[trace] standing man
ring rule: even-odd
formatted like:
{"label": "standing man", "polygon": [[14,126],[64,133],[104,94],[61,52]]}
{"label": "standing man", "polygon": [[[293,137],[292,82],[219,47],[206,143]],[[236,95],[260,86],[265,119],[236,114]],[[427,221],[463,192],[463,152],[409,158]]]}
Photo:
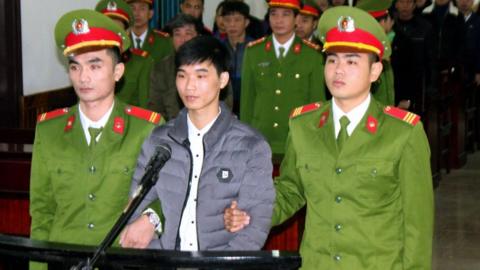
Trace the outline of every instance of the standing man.
{"label": "standing man", "polygon": [[244,54],[247,44],[253,40],[253,38],[247,35],[246,29],[250,23],[250,9],[248,5],[241,1],[226,1],[228,2],[223,2],[222,15],[227,37],[223,42],[227,48],[230,54],[231,63],[230,72],[230,79],[233,91],[233,112],[237,115],[239,115],[240,106],[241,80],[241,76]]}
{"label": "standing man", "polygon": [[[116,97],[120,99],[124,102],[131,105],[139,106],[143,108],[147,108],[148,92],[148,76],[153,64],[153,60],[149,53],[143,50],[134,48],[130,48],[124,52],[122,56],[125,66],[125,70],[124,75],[120,81],[116,84]],[[134,18],[133,13],[129,5],[124,0],[102,0],[97,3],[95,10],[104,14],[112,19],[127,31],[133,25]]]}
{"label": "standing man", "polygon": [[295,34],[299,37],[307,40],[315,44],[320,46],[322,45],[319,39],[315,36],[315,32],[318,24],[318,20],[320,16],[320,12],[319,8],[317,8],[316,4],[309,1],[305,1],[302,8],[296,18],[296,23]]}
{"label": "standing man", "polygon": [[79,100],[78,104],[70,108],[60,109],[39,115],[33,150],[30,189],[31,238],[37,240],[90,245],[98,245],[113,225],[127,203],[131,179],[142,143],[156,125],[162,121],[159,114],[128,105],[114,97],[115,84],[123,75],[124,67],[119,54],[130,47],[130,41],[125,31],[111,19],[102,14],[92,10],[77,10],[65,14],[57,23],[55,29],[55,37],[57,45],[68,59],[68,73]]}
{"label": "standing man", "polygon": [[[275,194],[273,189],[271,155],[268,144],[258,132],[238,120],[219,99],[220,93],[229,81],[228,64],[228,53],[221,42],[210,36],[199,36],[181,46],[175,59],[177,89],[185,107],[176,118],[160,128],[154,130],[143,146],[131,188],[132,195],[136,189],[150,157],[158,144],[168,144],[172,150],[172,156],[160,172],[157,182],[138,209],[143,209],[149,202],[160,199],[165,218],[164,231],[158,240],[154,240],[154,227],[149,221],[149,217],[137,211],[136,220],[125,229],[121,237],[122,247],[146,248],[150,243],[150,248],[173,249],[186,251],[209,250],[258,250],[263,246],[269,231]],[[239,206],[248,210],[252,217],[251,227],[232,235],[224,229],[223,212],[233,199],[237,201]]]}
{"label": "standing man", "polygon": [[[176,77],[175,62],[175,53],[167,56],[156,63],[151,71],[149,88],[150,94],[148,108],[161,114],[167,121],[177,116],[183,105],[178,95],[175,81]],[[189,15],[183,14],[179,14],[167,24],[166,29],[172,36],[172,40],[175,52],[186,42],[199,35],[202,28],[202,26],[197,19]]]}
{"label": "standing man", "polygon": [[147,52],[151,55],[154,61],[158,61],[170,54],[173,53],[173,47],[168,34],[160,31],[149,28],[149,22],[153,15],[153,0],[127,0],[133,10],[134,18],[134,24],[131,30],[131,38],[133,45],[132,47],[136,49],[140,49]]}
{"label": "standing man", "polygon": [[248,43],[243,62],[242,81],[241,90],[240,119],[258,129],[267,139],[274,154],[284,154],[285,144],[288,132],[288,115],[292,109],[306,103],[325,100],[325,94],[323,68],[323,59],[318,46],[295,36],[295,19],[300,9],[300,2],[296,0],[270,0],[268,13],[270,24],[273,32],[270,36]]}
{"label": "standing man", "polygon": [[466,79],[465,77],[466,84],[473,84],[480,87],[480,16],[473,11],[474,0],[457,0],[457,4],[459,12],[459,16],[463,18],[464,23],[465,43],[465,49],[463,53],[464,64]]}
{"label": "standing man", "polygon": [[[370,95],[371,84],[379,77],[382,71],[381,59],[389,56],[387,37],[379,24],[367,13],[359,9],[350,7],[338,7],[327,10],[320,19],[319,30],[326,54],[325,75],[327,86],[333,97],[331,101],[324,103],[315,103],[297,108],[291,115],[290,130],[285,158],[280,169],[281,175],[275,182],[277,195],[272,224],[280,224],[305,205],[307,210],[305,229],[300,251],[303,260],[302,269],[431,269],[433,226],[433,191],[429,157],[430,153],[428,142],[421,122],[417,115],[389,106],[383,106]],[[225,214],[227,229],[246,223],[233,205]]]}

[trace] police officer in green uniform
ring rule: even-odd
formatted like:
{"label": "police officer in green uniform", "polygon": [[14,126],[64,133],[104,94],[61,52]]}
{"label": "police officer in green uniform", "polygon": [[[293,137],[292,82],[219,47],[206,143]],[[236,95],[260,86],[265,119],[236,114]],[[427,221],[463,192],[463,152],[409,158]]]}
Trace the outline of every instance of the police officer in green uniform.
{"label": "police officer in green uniform", "polygon": [[[125,72],[123,77],[116,85],[116,97],[129,104],[146,108],[147,106],[149,95],[148,91],[149,81],[149,77],[148,75],[153,65],[153,59],[149,53],[141,49],[131,48],[125,52],[122,57],[125,64]],[[135,23],[133,13],[129,5],[122,0],[101,0],[94,9],[106,15],[121,25],[126,30]]]}
{"label": "police officer in green uniform", "polygon": [[172,43],[168,34],[166,33],[149,27],[149,22],[153,15],[153,8],[154,0],[127,0],[127,3],[131,6],[134,16],[135,22],[130,32],[132,41],[132,47],[138,49],[145,51],[156,61],[163,59],[166,56],[174,52],[174,49]]}
{"label": "police officer in green uniform", "polygon": [[285,147],[285,143],[288,132],[288,115],[292,109],[306,103],[325,99],[323,68],[323,58],[319,50],[319,46],[296,37],[294,32],[295,26],[295,17],[300,9],[300,2],[296,0],[271,0],[269,4],[269,19],[273,34],[249,43],[245,52],[243,64],[240,104],[240,119],[258,129],[267,139],[274,154],[283,154]]}
{"label": "police officer in green uniform", "polygon": [[[55,27],[55,37],[57,45],[68,59],[68,73],[79,100],[78,104],[70,108],[60,109],[39,115],[34,142],[30,184],[31,239],[39,240],[90,245],[97,245],[104,238],[127,203],[131,179],[142,143],[156,125],[163,121],[159,114],[126,104],[114,97],[115,82],[121,78],[125,67],[120,61],[120,54],[130,46],[130,39],[121,27],[103,14],[92,10],[76,10],[62,16]],[[33,263],[31,268],[39,269],[47,266]]]}
{"label": "police officer in green uniform", "polygon": [[[371,92],[375,99],[385,105],[395,106],[394,75],[390,59],[382,59],[383,69],[379,79],[372,85]],[[389,9],[392,3],[392,0],[363,0],[357,3],[356,7],[366,11],[378,21],[384,29],[387,35],[390,45],[392,44],[395,33],[392,29],[393,21],[389,13]]]}
{"label": "police officer in green uniform", "polygon": [[[326,50],[325,77],[327,86],[333,97],[331,101],[302,106],[292,112],[289,125],[290,129],[285,156],[280,170],[281,176],[275,180],[276,200],[272,223],[280,224],[305,205],[307,210],[305,228],[300,250],[302,258],[302,269],[390,269],[431,269],[431,264],[434,210],[429,145],[419,115],[381,104],[370,93],[371,83],[378,79],[382,71],[381,59],[389,56],[387,37],[378,22],[366,12],[354,7],[336,7],[328,10],[322,15],[319,24],[320,37]],[[235,231],[249,224],[243,213],[233,206],[225,213],[225,223],[228,230]]]}

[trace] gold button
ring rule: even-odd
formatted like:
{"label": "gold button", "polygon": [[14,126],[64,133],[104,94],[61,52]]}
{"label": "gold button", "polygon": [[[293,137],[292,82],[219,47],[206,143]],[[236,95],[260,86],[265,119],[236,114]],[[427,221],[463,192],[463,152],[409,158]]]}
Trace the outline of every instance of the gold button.
{"label": "gold button", "polygon": [[275,90],[275,94],[277,95],[281,95],[281,93],[282,93],[280,89],[276,89],[278,90]]}
{"label": "gold button", "polygon": [[280,78],[282,77],[282,73],[278,72],[280,73],[277,73],[277,77]]}
{"label": "gold button", "polygon": [[298,79],[300,78],[300,74],[295,74],[295,78]]}
{"label": "gold button", "polygon": [[273,126],[275,128],[276,128],[280,125],[278,123],[274,123]]}
{"label": "gold button", "polygon": [[275,111],[279,111],[279,107],[277,106],[275,106],[274,109]]}
{"label": "gold button", "polygon": [[96,169],[96,167],[92,165],[89,169],[90,173],[93,173],[91,174],[95,173]]}

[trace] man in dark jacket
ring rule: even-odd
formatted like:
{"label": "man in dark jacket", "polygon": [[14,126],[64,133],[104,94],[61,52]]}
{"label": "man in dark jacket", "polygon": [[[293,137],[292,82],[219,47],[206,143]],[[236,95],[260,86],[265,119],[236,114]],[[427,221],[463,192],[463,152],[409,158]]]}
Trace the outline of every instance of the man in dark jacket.
{"label": "man in dark jacket", "polygon": [[[161,171],[157,183],[138,209],[144,209],[152,200],[160,199],[165,220],[162,234],[158,240],[153,240],[155,227],[158,227],[158,219],[151,219],[151,212],[142,215],[137,211],[134,221],[122,232],[121,243],[123,247],[172,249],[181,250],[258,250],[263,246],[269,231],[275,194],[272,179],[271,151],[267,142],[258,132],[237,120],[230,112],[227,106],[219,101],[220,90],[228,83],[228,53],[221,42],[212,37],[201,36],[193,39],[183,45],[176,54],[175,64],[177,72],[176,82],[179,95],[185,106],[177,118],[171,121],[163,128],[154,130],[149,138],[144,142],[132,183],[131,194],[137,187],[156,145],[167,144],[172,148],[172,155]],[[229,233],[224,229],[223,212],[233,199],[244,209],[248,209],[251,219],[251,226],[237,233]]]}

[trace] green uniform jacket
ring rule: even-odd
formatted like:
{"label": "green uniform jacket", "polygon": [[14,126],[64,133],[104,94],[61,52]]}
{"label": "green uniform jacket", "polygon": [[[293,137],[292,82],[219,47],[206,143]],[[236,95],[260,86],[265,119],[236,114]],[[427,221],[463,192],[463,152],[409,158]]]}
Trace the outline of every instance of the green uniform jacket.
{"label": "green uniform jacket", "polygon": [[[277,199],[272,224],[279,224],[294,214],[297,210],[306,205],[306,223],[300,251],[303,261],[303,269],[341,269],[356,270],[369,269],[396,270],[431,269],[431,263],[434,209],[429,146],[421,121],[414,125],[385,113],[383,106],[372,98],[368,111],[344,145],[341,153],[337,151],[330,101],[319,108],[305,113],[291,119],[286,154],[280,169],[281,175],[275,182]],[[409,113],[406,119],[412,120],[415,115]]]}
{"label": "green uniform jacket", "polygon": [[145,108],[147,108],[149,96],[149,75],[153,65],[153,59],[146,51],[135,49],[130,49],[130,52],[125,64],[125,72],[123,78],[116,86],[117,91],[115,96],[128,104]]}
{"label": "green uniform jacket", "polygon": [[246,49],[243,62],[240,108],[240,119],[257,129],[265,136],[271,147],[274,154],[280,154],[284,152],[288,129],[288,121],[290,112],[295,108],[304,104],[320,100],[325,100],[324,71],[323,55],[311,45],[307,45],[304,41],[296,37],[284,59],[280,62],[275,54],[272,37],[268,36],[259,40],[251,42]]}
{"label": "green uniform jacket", "polygon": [[31,239],[68,243],[91,245],[98,245],[105,236],[121,213],[127,202],[132,175],[135,169],[137,158],[144,140],[155,126],[155,120],[149,121],[142,118],[150,119],[159,118],[158,114],[143,110],[143,118],[138,117],[138,113],[127,113],[128,106],[117,99],[110,117],[95,148],[89,149],[81,124],[78,112],[78,105],[70,108],[68,112],[37,124],[33,153],[30,188],[30,214],[32,218],[31,231]]}
{"label": "green uniform jacket", "polygon": [[382,61],[383,66],[383,70],[378,80],[372,86],[372,94],[375,99],[384,105],[394,106],[395,101],[394,84],[394,76],[392,66],[389,60]]}
{"label": "green uniform jacket", "polygon": [[[174,49],[172,41],[168,34],[157,30],[153,30],[149,28],[141,49],[147,51],[156,62],[162,59],[166,56],[170,54],[174,53]],[[136,42],[135,41],[132,37],[132,42]]]}

